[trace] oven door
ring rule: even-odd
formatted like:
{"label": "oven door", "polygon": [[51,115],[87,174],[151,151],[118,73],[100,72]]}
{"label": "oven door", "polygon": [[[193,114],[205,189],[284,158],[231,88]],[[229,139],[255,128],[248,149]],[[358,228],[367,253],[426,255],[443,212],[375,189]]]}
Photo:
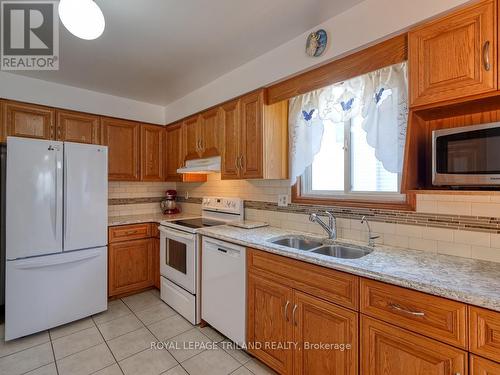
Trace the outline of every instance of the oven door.
{"label": "oven door", "polygon": [[196,294],[195,286],[196,276],[195,272],[196,268],[196,235],[180,231],[170,228],[164,226],[160,226],[160,274],[192,294]]}

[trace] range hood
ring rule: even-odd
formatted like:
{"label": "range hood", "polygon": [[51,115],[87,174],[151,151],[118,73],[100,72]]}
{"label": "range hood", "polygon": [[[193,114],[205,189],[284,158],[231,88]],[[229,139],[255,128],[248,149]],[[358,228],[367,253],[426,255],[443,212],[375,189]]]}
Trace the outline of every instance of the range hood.
{"label": "range hood", "polygon": [[184,174],[198,174],[219,173],[221,169],[221,156],[212,157],[203,159],[187,160],[184,167],[177,169],[177,173]]}

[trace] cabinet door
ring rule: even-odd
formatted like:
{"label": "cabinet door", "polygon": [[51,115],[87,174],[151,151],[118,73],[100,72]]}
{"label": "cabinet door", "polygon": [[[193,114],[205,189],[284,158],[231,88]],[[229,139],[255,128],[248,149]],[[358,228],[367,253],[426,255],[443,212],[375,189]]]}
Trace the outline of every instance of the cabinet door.
{"label": "cabinet door", "polygon": [[216,156],[220,154],[220,119],[219,112],[218,108],[216,108],[205,112],[200,115],[200,144],[202,151],[201,155],[203,158]]}
{"label": "cabinet door", "polygon": [[99,116],[69,111],[58,110],[56,113],[57,123],[56,140],[65,141],[92,144],[100,144],[100,120]]}
{"label": "cabinet door", "polygon": [[263,178],[263,117],[262,113],[263,105],[263,92],[259,91],[248,95],[241,98],[241,141],[240,164],[242,168],[241,177],[246,179],[259,178]]}
{"label": "cabinet door", "polygon": [[239,176],[239,170],[240,142],[240,108],[239,101],[236,100],[221,106],[222,139],[222,152],[221,175],[221,179],[237,179]]}
{"label": "cabinet door", "polygon": [[147,125],[141,125],[141,181],[163,181],[165,172],[164,158],[165,146],[165,130],[163,126]]}
{"label": "cabinet door", "polygon": [[182,175],[177,173],[177,169],[183,165],[184,157],[182,147],[182,128],[181,124],[166,126],[166,181],[182,181]]}
{"label": "cabinet door", "polygon": [[55,135],[55,110],[42,106],[6,101],[3,104],[2,134],[9,136],[25,137],[41,139],[54,139]]}
{"label": "cabinet door", "polygon": [[500,364],[471,354],[470,357],[470,369],[471,367],[470,375],[500,375]]}
{"label": "cabinet door", "polygon": [[141,178],[139,173],[140,165],[140,127],[138,123],[116,119],[106,118],[102,120],[103,132],[103,141],[108,147],[108,166],[109,180],[126,181],[137,181]]}
{"label": "cabinet door", "polygon": [[497,86],[497,21],[495,0],[484,0],[473,6],[469,7],[438,20],[427,24],[409,33],[410,96],[412,105],[420,105],[464,97],[496,90]]}
{"label": "cabinet door", "polygon": [[283,285],[268,279],[249,273],[247,284],[247,339],[249,343],[249,351],[272,368],[281,374],[291,374],[293,369],[293,347],[286,347],[286,344],[292,341],[293,333],[290,321],[292,301],[293,296],[292,289]]}
{"label": "cabinet door", "polygon": [[294,310],[297,306],[292,322],[294,326],[294,341],[298,344],[294,358],[294,374],[299,375],[303,374],[316,375],[328,374],[335,375],[354,375],[358,373],[358,314],[322,300],[294,290]]}
{"label": "cabinet door", "polygon": [[108,290],[109,296],[113,296],[143,289],[153,285],[153,270],[152,239],[143,239],[111,244],[109,246],[109,273]]}
{"label": "cabinet door", "polygon": [[200,127],[200,123],[199,116],[195,116],[188,119],[184,120],[183,127],[183,136],[185,155],[184,154],[185,160],[197,159],[201,157],[200,133],[199,129]]}
{"label": "cabinet door", "polygon": [[362,315],[361,320],[361,373],[365,375],[445,375],[467,374],[467,353],[458,349],[390,325]]}

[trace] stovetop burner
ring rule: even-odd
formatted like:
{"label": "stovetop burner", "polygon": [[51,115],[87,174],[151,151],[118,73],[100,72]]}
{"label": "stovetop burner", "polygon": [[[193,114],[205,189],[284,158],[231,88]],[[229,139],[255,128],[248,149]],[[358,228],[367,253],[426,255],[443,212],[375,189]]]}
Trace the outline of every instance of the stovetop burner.
{"label": "stovetop burner", "polygon": [[191,219],[184,219],[173,221],[170,223],[174,224],[187,227],[196,229],[206,227],[210,227],[218,225],[223,225],[226,223],[224,222],[219,220],[215,220],[206,218],[195,218]]}

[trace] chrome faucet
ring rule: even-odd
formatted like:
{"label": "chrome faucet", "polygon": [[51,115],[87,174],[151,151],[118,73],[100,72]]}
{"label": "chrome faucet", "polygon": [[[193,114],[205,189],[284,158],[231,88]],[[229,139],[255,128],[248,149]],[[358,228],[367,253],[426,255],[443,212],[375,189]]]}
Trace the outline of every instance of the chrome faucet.
{"label": "chrome faucet", "polygon": [[333,214],[327,211],[323,212],[328,216],[329,220],[328,224],[327,224],[315,213],[310,214],[309,219],[311,222],[315,222],[321,226],[327,233],[328,234],[328,238],[331,239],[336,240],[337,238],[336,218]]}
{"label": "chrome faucet", "polygon": [[361,224],[367,223],[366,224],[368,229],[368,246],[373,247],[375,246],[375,239],[377,239],[381,236],[376,235],[372,235],[372,231],[370,225],[368,221],[368,219],[366,219],[366,216],[363,216],[361,220]]}

